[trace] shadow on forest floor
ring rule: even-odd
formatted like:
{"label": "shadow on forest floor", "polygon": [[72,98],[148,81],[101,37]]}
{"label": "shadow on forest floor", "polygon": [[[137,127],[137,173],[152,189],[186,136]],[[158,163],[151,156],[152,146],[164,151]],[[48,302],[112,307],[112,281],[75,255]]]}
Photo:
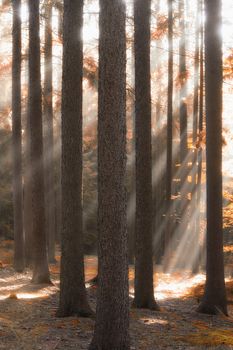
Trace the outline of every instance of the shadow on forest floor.
{"label": "shadow on forest floor", "polygon": [[[2,263],[0,270],[0,349],[11,350],[52,350],[87,349],[92,337],[94,326],[94,320],[74,317],[64,318],[57,318],[55,315],[58,303],[59,269],[59,263],[50,266],[53,286],[41,286],[37,288],[30,284],[31,272],[27,271],[21,274],[15,273],[12,267],[12,242],[2,240],[0,248]],[[171,275],[160,273],[155,274],[156,285],[155,293],[161,308],[160,312],[130,309],[131,323],[130,321],[131,349],[145,350],[160,349],[233,349],[233,282],[228,279],[227,284],[230,318],[222,315],[215,316],[199,315],[195,311],[203,291],[204,275],[191,276],[178,273]],[[96,273],[97,259],[88,255],[85,259],[86,280],[90,280]],[[96,286],[88,287],[88,294],[91,305],[94,310],[96,299]],[[133,271],[130,267],[130,294],[133,294]],[[228,245],[227,251],[231,251],[232,246]]]}

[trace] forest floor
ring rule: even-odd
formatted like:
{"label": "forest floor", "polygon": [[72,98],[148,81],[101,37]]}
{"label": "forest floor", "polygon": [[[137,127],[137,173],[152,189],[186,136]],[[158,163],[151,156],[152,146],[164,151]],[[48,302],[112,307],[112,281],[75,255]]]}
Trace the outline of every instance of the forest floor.
{"label": "forest floor", "polygon": [[[52,350],[87,349],[93,335],[94,319],[89,319],[72,317],[66,318],[56,318],[56,313],[58,302],[59,268],[59,263],[50,266],[53,286],[34,286],[30,284],[31,272],[15,273],[12,267],[12,257],[13,245],[11,241],[0,241],[0,248],[1,263],[0,268],[0,350]],[[164,274],[158,271],[155,276],[156,282],[156,294],[161,311],[157,312],[153,311],[130,309],[130,317],[131,349],[139,350],[166,349],[233,349],[233,284],[232,280],[227,280],[229,311],[229,318],[223,315],[209,316],[196,313],[196,309],[201,295],[203,291],[204,275],[191,276],[186,273]],[[96,273],[96,257],[88,256],[85,259],[86,279],[90,280]],[[88,293],[91,306],[95,308],[97,288],[87,284]],[[130,267],[130,284],[132,293],[133,279],[133,271]]]}

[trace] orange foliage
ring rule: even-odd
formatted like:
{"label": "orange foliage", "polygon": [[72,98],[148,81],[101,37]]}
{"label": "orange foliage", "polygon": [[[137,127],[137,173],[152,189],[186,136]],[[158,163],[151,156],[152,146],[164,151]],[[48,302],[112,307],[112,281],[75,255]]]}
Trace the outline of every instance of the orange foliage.
{"label": "orange foliage", "polygon": [[168,25],[168,20],[166,16],[164,15],[159,14],[155,17],[157,17],[157,27],[154,31],[153,29],[151,35],[151,40],[160,40],[162,39],[165,34],[166,36]]}
{"label": "orange foliage", "polygon": [[187,70],[183,72],[178,74],[175,80],[175,83],[177,87],[181,87],[185,85],[185,84],[189,78],[190,76],[190,72],[186,69]]}
{"label": "orange foliage", "polygon": [[[204,286],[206,286],[202,283],[200,283],[200,284],[196,286],[192,289],[190,289],[189,297],[195,297],[199,302],[202,297],[204,293]],[[233,302],[233,281],[227,281],[226,284],[227,299],[229,304],[232,304]]]}
{"label": "orange foliage", "polygon": [[5,265],[9,265],[13,263],[13,241],[9,240],[3,240],[5,241],[0,241],[0,245],[1,257],[0,267],[4,267]]}
{"label": "orange foliage", "polygon": [[1,76],[5,74],[8,74],[10,72],[12,64],[12,61],[10,60],[1,60],[0,63],[0,74]]}
{"label": "orange foliage", "polygon": [[233,49],[231,49],[230,53],[226,59],[224,61],[224,78],[227,79],[232,79],[233,77]]}
{"label": "orange foliage", "polygon": [[96,61],[91,57],[87,56],[85,57],[84,58],[84,69],[83,67],[84,72],[84,76],[88,81],[91,87],[96,87],[97,84],[98,68]]}
{"label": "orange foliage", "polygon": [[233,251],[233,245],[228,246],[224,247],[224,252],[228,252],[227,253],[229,252],[232,253]]}

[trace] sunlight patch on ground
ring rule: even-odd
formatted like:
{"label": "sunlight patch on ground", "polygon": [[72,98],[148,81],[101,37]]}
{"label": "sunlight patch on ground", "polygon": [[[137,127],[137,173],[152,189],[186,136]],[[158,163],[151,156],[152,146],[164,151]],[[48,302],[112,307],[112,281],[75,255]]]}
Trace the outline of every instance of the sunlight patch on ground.
{"label": "sunlight patch on ground", "polygon": [[163,300],[171,298],[178,298],[186,296],[190,291],[192,288],[205,281],[205,275],[201,274],[196,275],[194,276],[190,276],[190,274],[164,274],[158,277],[158,283],[155,289],[155,296],[157,300]]}
{"label": "sunlight patch on ground", "polygon": [[[171,274],[157,273],[156,276],[156,283],[154,291],[155,291],[155,300],[163,300],[177,298],[181,298],[189,295],[192,289],[200,284],[205,282],[205,274],[200,274],[193,276],[190,275],[190,273],[175,273]],[[131,286],[129,295],[132,299],[134,296],[134,288]]]}
{"label": "sunlight patch on ground", "polygon": [[139,321],[143,323],[144,324],[150,325],[154,324],[167,325],[169,322],[166,320],[156,318],[152,317],[151,318],[149,317],[144,318],[146,317],[142,318]]}
{"label": "sunlight patch on ground", "polygon": [[38,291],[27,292],[26,290],[25,292],[23,291],[21,292],[19,291],[15,293],[17,299],[23,299],[21,300],[28,299],[45,298],[49,297],[51,295],[55,294],[58,290],[58,288],[54,286],[50,287],[49,287],[41,289]]}
{"label": "sunlight patch on ground", "polygon": [[24,286],[26,284],[17,284],[13,285],[9,285],[2,287],[0,287],[0,292],[9,291],[13,291],[20,288]]}
{"label": "sunlight patch on ground", "polygon": [[30,283],[31,274],[25,274],[27,275],[19,274],[14,274],[13,276],[2,278],[0,280],[0,300],[11,299],[28,299],[47,298],[53,294],[57,293],[59,281],[57,279],[53,281],[53,286],[34,285]]}
{"label": "sunlight patch on ground", "polygon": [[49,295],[44,295],[46,294],[39,292],[41,293],[16,293],[17,299],[29,299],[44,298],[48,296]]}
{"label": "sunlight patch on ground", "polygon": [[224,252],[231,252],[232,254],[233,250],[233,245],[228,245],[230,246],[225,246],[224,248]]}
{"label": "sunlight patch on ground", "polygon": [[0,283],[6,282],[8,283],[12,283],[12,281],[15,285],[17,281],[18,282],[22,282],[21,281],[23,278],[24,280],[31,276],[32,275],[27,275],[29,276],[22,274],[18,274],[14,272],[12,273],[14,274],[8,277],[0,278]]}

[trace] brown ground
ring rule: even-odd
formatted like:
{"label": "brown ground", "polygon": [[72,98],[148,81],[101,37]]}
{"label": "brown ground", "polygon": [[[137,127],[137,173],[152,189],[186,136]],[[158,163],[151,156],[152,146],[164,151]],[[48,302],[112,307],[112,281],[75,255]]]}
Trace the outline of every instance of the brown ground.
{"label": "brown ground", "polygon": [[[72,317],[64,319],[55,317],[58,302],[59,264],[50,267],[54,286],[36,288],[29,284],[31,275],[29,270],[22,274],[15,273],[11,265],[12,261],[12,241],[2,241],[0,248],[1,259],[0,272],[0,349],[9,350],[52,350],[87,349],[93,333],[94,320]],[[178,274],[171,276],[157,273],[156,277],[157,283],[156,289],[161,309],[160,313],[143,310],[131,310],[131,322],[130,326],[131,340],[131,349],[145,350],[160,349],[233,349],[233,282],[228,282],[229,317],[200,315],[195,312],[203,287],[203,276],[190,277],[186,274],[182,275]],[[90,256],[85,258],[86,266],[86,279],[88,280],[96,274],[96,258]],[[93,308],[95,307],[96,293],[96,288],[87,285],[90,302]],[[133,273],[130,269],[130,284],[133,285]]]}

